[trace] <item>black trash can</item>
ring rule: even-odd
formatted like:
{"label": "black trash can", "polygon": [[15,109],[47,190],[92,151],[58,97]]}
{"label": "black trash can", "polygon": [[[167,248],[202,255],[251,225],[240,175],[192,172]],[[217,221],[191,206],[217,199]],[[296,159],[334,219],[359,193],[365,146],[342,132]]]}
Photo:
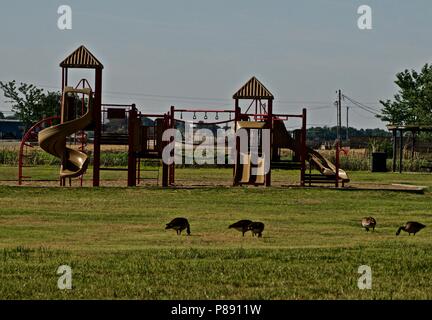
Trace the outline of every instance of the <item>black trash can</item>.
{"label": "black trash can", "polygon": [[386,152],[373,152],[372,155],[372,160],[371,171],[374,172],[387,172],[387,168],[386,164],[387,156]]}

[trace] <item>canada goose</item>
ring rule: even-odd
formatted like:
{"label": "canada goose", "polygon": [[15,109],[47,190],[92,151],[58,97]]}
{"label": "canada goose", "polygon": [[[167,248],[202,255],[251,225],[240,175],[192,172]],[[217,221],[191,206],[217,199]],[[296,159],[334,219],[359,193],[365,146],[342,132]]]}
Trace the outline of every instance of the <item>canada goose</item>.
{"label": "canada goose", "polygon": [[363,218],[361,223],[362,225],[366,230],[368,232],[371,227],[373,231],[374,231],[376,224],[376,220],[372,217],[371,216]]}
{"label": "canada goose", "polygon": [[188,220],[185,218],[174,218],[170,223],[166,224],[166,228],[164,229],[172,229],[176,230],[178,236],[179,235],[180,235],[183,230],[186,229],[187,231],[187,235],[189,235],[191,234],[190,230],[190,226]]}
{"label": "canada goose", "polygon": [[403,226],[399,227],[399,228],[396,233],[397,237],[400,234],[401,230],[402,230],[409,233],[410,236],[412,232],[414,235],[422,229],[426,227],[426,226],[418,222],[408,222]]}
{"label": "canada goose", "polygon": [[230,225],[228,229],[233,228],[241,232],[242,232],[243,237],[244,235],[248,230],[249,232],[249,225],[253,222],[250,220],[241,220],[235,223]]}
{"label": "canada goose", "polygon": [[254,222],[249,225],[248,229],[252,231],[252,235],[255,236],[257,233],[258,237],[262,237],[262,233],[264,229],[264,224],[261,222]]}

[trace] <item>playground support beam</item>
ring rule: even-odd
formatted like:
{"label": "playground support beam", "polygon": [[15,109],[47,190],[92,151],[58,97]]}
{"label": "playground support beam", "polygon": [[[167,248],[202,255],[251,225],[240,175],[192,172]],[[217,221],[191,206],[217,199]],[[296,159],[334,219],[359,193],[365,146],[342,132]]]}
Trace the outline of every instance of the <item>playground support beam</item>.
{"label": "playground support beam", "polygon": [[94,135],[93,166],[93,186],[97,188],[100,184],[100,156],[101,134],[101,108],[102,96],[101,98],[102,92],[102,69],[95,69],[95,93],[94,106],[93,113],[95,126],[94,129]]}
{"label": "playground support beam", "polygon": [[[175,181],[175,161],[173,161],[173,162],[169,167],[169,185],[173,185]],[[171,106],[170,113],[169,124],[169,128],[171,129],[175,129],[175,107],[173,106]],[[175,145],[174,143],[174,147],[172,151],[171,150],[171,155],[173,158],[174,160],[175,156]],[[175,137],[171,137],[169,142],[173,142],[175,139]]]}
{"label": "playground support beam", "polygon": [[[240,158],[239,156],[240,148],[240,141],[239,137],[236,137],[235,146],[236,150],[235,154],[236,158],[234,159],[235,163],[233,167],[233,186],[235,186],[237,185],[235,180],[236,172],[236,165],[238,162]],[[236,134],[237,130],[237,123],[239,120],[241,111],[239,105],[239,100],[235,98],[234,120],[234,131]]]}
{"label": "playground support beam", "polygon": [[303,108],[302,113],[302,120],[301,139],[301,143],[300,158],[301,164],[300,183],[303,188],[305,185],[306,159],[307,149],[306,142],[307,138],[306,134],[307,120],[307,112],[306,108]]}
{"label": "playground support beam", "polygon": [[[162,159],[162,187],[166,188],[169,184],[169,165]],[[169,128],[169,119],[167,114],[164,114],[163,125],[163,132],[167,129]],[[167,146],[168,142],[164,141],[162,141],[162,150]]]}
{"label": "playground support beam", "polygon": [[[270,131],[270,145],[272,149],[273,143],[273,107],[272,102],[273,102],[270,98],[268,101],[268,108],[267,112],[268,116],[267,120],[268,122],[268,127]],[[269,170],[265,178],[265,186],[267,186],[267,187],[271,186],[271,161],[272,153],[270,150],[270,159],[265,159],[265,161],[269,161]]]}
{"label": "playground support beam", "polygon": [[132,108],[129,112],[128,123],[128,187],[136,187],[136,178],[137,162],[134,149],[135,126],[137,119],[137,110],[135,104],[132,104]]}
{"label": "playground support beam", "polygon": [[63,94],[65,86],[67,86],[68,70],[68,69],[63,67],[62,70],[62,94]]}
{"label": "playground support beam", "polygon": [[341,140],[342,128],[341,130],[342,122],[341,118],[342,119],[341,115],[342,109],[341,104],[342,106],[342,94],[341,90],[338,90],[338,99],[337,122],[337,139]]}

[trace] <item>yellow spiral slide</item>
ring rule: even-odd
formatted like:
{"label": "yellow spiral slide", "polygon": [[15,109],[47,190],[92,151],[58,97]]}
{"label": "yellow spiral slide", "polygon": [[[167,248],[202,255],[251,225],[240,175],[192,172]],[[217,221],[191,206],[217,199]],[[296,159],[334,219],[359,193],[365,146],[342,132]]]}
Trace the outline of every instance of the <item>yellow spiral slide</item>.
{"label": "yellow spiral slide", "polygon": [[[52,155],[61,159],[60,178],[70,178],[77,177],[85,173],[89,162],[89,158],[87,154],[81,151],[70,148],[66,146],[66,141],[67,137],[89,126],[93,120],[91,99],[92,95],[91,89],[76,89],[69,87],[65,87],[62,99],[62,123],[45,129],[38,133],[38,137],[39,145],[43,150]],[[88,100],[86,113],[79,118],[68,121],[64,121],[68,112],[68,97],[73,97],[78,94],[83,94],[87,96]]]}

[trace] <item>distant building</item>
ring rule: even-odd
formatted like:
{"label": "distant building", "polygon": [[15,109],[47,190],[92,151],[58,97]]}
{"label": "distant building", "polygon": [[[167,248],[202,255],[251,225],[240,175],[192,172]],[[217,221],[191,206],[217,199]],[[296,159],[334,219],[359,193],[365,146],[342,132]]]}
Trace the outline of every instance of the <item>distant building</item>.
{"label": "distant building", "polygon": [[23,136],[25,128],[24,124],[19,120],[1,119],[0,120],[0,139],[14,139],[21,140]]}

